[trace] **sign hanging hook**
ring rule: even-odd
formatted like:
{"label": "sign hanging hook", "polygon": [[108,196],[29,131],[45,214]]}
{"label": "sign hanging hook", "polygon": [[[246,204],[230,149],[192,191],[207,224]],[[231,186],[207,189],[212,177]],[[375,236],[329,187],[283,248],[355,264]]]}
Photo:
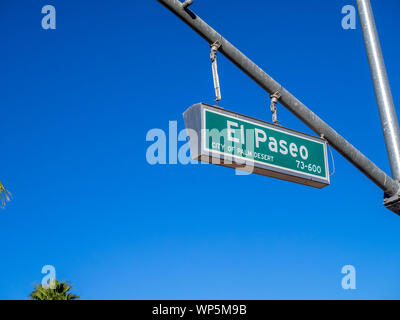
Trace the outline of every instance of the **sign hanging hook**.
{"label": "sign hanging hook", "polygon": [[277,105],[279,98],[280,100],[281,95],[280,91],[276,91],[275,93],[270,96],[271,100],[270,108],[272,115],[272,120],[275,125],[277,125],[279,122],[277,116]]}
{"label": "sign hanging hook", "polygon": [[217,41],[210,45],[211,49],[210,57],[212,64],[212,69],[214,86],[216,98],[215,100],[217,105],[218,105],[218,103],[221,99],[221,94],[219,78],[218,74],[217,63],[217,53],[220,47],[221,47],[221,43],[218,39]]}

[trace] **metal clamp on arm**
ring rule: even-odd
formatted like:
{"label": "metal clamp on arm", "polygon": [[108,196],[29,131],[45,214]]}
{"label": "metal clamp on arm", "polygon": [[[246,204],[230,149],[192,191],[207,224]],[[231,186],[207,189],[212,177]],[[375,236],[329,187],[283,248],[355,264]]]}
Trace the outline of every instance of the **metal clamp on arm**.
{"label": "metal clamp on arm", "polygon": [[183,4],[182,2],[182,7],[185,9],[189,7],[189,6],[193,4],[193,0],[186,0]]}
{"label": "metal clamp on arm", "polygon": [[392,196],[389,195],[385,193],[384,199],[384,203],[385,207],[395,213],[400,216],[400,194],[396,194]]}

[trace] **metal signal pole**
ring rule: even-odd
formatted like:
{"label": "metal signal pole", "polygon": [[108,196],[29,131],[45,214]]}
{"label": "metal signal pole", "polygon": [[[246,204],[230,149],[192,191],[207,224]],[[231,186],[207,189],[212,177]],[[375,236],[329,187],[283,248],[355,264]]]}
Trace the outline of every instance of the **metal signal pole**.
{"label": "metal signal pole", "polygon": [[400,130],[396,110],[394,104],[389,82],[382,52],[373,12],[371,5],[370,0],[356,0],[361,25],[371,73],[377,102],[389,159],[392,175],[395,180],[400,181]]}
{"label": "metal signal pole", "polygon": [[211,45],[217,41],[221,44],[219,51],[266,91],[270,94],[280,93],[280,97],[279,102],[295,115],[317,134],[324,137],[329,143],[333,147],[358,169],[363,173],[390,197],[390,202],[385,203],[388,208],[394,212],[400,215],[400,207],[396,204],[400,202],[399,192],[400,184],[390,177],[338,133],[271,77],[247,57],[187,7],[193,2],[186,0],[184,4],[178,0],[157,0],[182,20],[201,36]]}

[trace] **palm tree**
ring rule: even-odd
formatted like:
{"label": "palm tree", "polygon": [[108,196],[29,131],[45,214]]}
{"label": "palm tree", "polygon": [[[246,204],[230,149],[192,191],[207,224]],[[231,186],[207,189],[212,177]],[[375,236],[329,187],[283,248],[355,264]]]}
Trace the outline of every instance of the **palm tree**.
{"label": "palm tree", "polygon": [[[69,292],[73,286],[65,282],[59,282],[56,280],[51,284],[54,284],[46,288],[41,285],[35,285],[35,289],[30,293],[30,299],[33,300],[73,300],[80,299],[80,297],[76,295]],[[55,289],[51,289],[52,286]]]}
{"label": "palm tree", "polygon": [[0,181],[0,208],[4,208],[6,204],[7,201],[8,203],[11,199],[11,195],[10,192],[6,189]]}

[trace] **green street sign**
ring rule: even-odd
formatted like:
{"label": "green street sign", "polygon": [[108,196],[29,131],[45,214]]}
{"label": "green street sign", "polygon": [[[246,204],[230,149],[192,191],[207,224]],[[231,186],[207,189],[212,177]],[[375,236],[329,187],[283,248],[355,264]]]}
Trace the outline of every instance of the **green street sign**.
{"label": "green street sign", "polygon": [[302,184],[318,188],[322,188],[330,184],[326,142],[322,139],[291,130],[286,128],[232,112],[221,108],[201,103],[193,106],[184,112],[184,119],[190,142],[191,155],[194,159],[209,163],[216,164]]}

